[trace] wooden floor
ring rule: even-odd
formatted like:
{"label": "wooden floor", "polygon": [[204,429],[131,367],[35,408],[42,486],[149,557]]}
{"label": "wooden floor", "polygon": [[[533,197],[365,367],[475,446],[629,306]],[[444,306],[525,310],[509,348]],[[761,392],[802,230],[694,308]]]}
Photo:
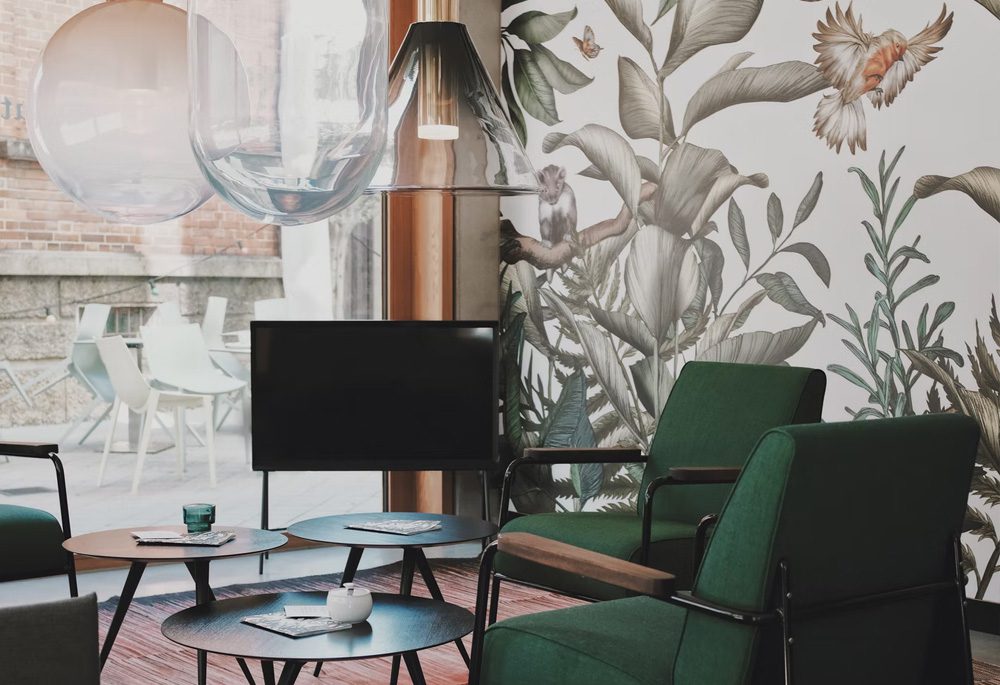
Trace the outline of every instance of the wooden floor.
{"label": "wooden floor", "polygon": [[[196,682],[194,653],[170,642],[161,635],[159,626],[166,617],[193,604],[193,593],[187,592],[135,599],[102,676],[103,685],[188,685]],[[298,681],[302,685],[341,685],[384,684],[389,682],[390,659],[378,659],[327,664],[318,680],[304,670]],[[448,600],[473,610],[475,594],[475,561],[432,561],[438,581]],[[575,605],[576,600],[505,583],[501,597],[500,618]],[[463,660],[452,644],[421,652],[421,661],[427,682],[433,685],[464,685],[467,681],[467,672]],[[216,589],[220,598],[257,593],[303,590],[326,590],[336,585],[340,575],[335,574]],[[399,564],[359,572],[356,582],[377,591],[393,592],[398,590]],[[233,659],[209,656],[209,682],[213,685],[245,685],[246,681]],[[976,685],[1000,685],[1000,668],[976,663]],[[110,622],[117,601],[113,599],[100,604],[101,636]],[[418,580],[414,584],[414,594],[427,596],[426,590]],[[257,682],[261,682],[258,665],[252,664]],[[404,669],[399,683],[410,683]]]}

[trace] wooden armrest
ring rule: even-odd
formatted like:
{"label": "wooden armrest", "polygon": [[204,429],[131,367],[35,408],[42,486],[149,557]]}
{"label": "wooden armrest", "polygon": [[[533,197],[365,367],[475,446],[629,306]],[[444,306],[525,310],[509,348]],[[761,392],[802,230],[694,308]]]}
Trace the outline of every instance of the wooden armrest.
{"label": "wooden armrest", "polygon": [[730,467],[676,467],[669,470],[669,479],[676,483],[699,484],[726,484],[735,483],[741,472],[742,468]]}
{"label": "wooden armrest", "polygon": [[664,598],[673,594],[675,578],[672,574],[564,543],[528,533],[501,533],[498,537],[498,551],[551,568],[583,576],[653,597]]}
{"label": "wooden armrest", "polygon": [[524,450],[524,455],[521,459],[522,463],[575,464],[598,463],[641,463],[646,461],[647,457],[637,448],[528,448]]}
{"label": "wooden armrest", "polygon": [[48,458],[51,453],[58,453],[59,449],[58,445],[50,443],[5,442],[0,442],[0,455],[15,457],[42,458]]}

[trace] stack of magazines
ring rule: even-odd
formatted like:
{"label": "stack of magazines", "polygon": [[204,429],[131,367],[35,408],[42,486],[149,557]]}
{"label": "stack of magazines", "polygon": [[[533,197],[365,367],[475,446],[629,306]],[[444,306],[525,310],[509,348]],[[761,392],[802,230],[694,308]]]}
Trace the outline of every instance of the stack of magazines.
{"label": "stack of magazines", "polygon": [[370,521],[347,525],[346,528],[351,529],[361,530],[409,536],[441,529],[441,522],[437,520],[374,520]]}
{"label": "stack of magazines", "polygon": [[207,546],[218,547],[236,538],[234,532],[221,530],[197,533],[181,533],[173,531],[136,531],[131,534],[139,544],[164,545]]}
{"label": "stack of magazines", "polygon": [[351,624],[335,621],[327,616],[321,616],[302,618],[290,618],[284,613],[274,613],[244,617],[241,621],[246,624],[293,638],[298,638],[329,633],[352,628]]}

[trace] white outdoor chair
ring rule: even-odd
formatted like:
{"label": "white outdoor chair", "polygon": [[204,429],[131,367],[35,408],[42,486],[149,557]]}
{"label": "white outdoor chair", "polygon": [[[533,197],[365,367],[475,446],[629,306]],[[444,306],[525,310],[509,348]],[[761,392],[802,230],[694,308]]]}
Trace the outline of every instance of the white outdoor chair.
{"label": "white outdoor chair", "polygon": [[207,301],[205,312],[202,322],[202,334],[209,349],[224,347],[224,329],[228,303],[227,298],[212,296]]}
{"label": "white outdoor chair", "polygon": [[150,319],[147,325],[179,325],[188,323],[188,320],[182,315],[179,303],[176,301],[165,301],[157,306]]}
{"label": "white outdoor chair", "polygon": [[[170,326],[143,326],[141,332],[150,370],[155,385],[201,395],[212,395],[218,401],[236,393],[243,393],[247,387],[247,383],[229,376],[215,365],[205,343],[200,327],[196,323]],[[249,402],[243,401],[243,413],[244,441],[247,459],[249,457]]]}
{"label": "white outdoor chair", "polygon": [[98,476],[98,488],[102,485],[118,417],[122,406],[143,416],[143,420],[131,492],[137,494],[155,420],[158,413],[173,413],[178,476],[182,476],[186,465],[185,442],[185,430],[188,425],[186,413],[188,409],[203,409],[205,422],[205,441],[208,452],[210,486],[216,487],[215,438],[213,416],[213,398],[209,395],[188,394],[164,391],[151,387],[144,377],[122,338],[118,336],[99,340],[96,344],[103,362],[107,369],[116,393],[111,412],[111,426],[106,439]]}
{"label": "white outdoor chair", "polygon": [[[248,421],[250,414],[250,371],[234,353],[225,350],[224,330],[228,301],[225,297],[208,297],[204,318],[202,322],[202,334],[213,363],[229,376],[246,384],[241,396],[243,418]],[[221,427],[237,404],[229,401],[225,411],[216,423],[217,429]]]}
{"label": "white outdoor chair", "polygon": [[111,305],[92,303],[86,305],[80,319],[70,356],[55,365],[48,371],[41,374],[29,384],[30,389],[41,383],[41,388],[33,390],[32,396],[40,395],[65,380],[75,378],[94,398],[83,412],[74,419],[58,442],[65,443],[73,432],[92,415],[94,411],[103,405],[104,409],[79,441],[81,445],[109,414],[114,398],[114,392],[94,342],[104,335],[111,310]]}

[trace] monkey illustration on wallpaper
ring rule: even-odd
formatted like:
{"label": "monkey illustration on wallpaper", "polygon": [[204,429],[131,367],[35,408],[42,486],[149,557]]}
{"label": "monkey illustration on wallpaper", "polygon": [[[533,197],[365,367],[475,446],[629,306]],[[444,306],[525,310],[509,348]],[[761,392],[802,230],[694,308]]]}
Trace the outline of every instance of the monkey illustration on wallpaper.
{"label": "monkey illustration on wallpaper", "polygon": [[567,241],[575,241],[578,218],[578,213],[575,192],[566,182],[567,170],[563,167],[549,164],[538,173],[538,180],[541,187],[539,205],[539,216],[540,234],[543,244],[548,247]]}
{"label": "monkey illustration on wallpaper", "polygon": [[838,92],[822,97],[816,112],[814,132],[838,153],[845,142],[853,154],[857,148],[867,150],[866,121],[862,98],[866,95],[874,107],[890,106],[905,87],[923,67],[933,60],[942,47],[936,44],[946,36],[952,26],[953,16],[944,5],[939,17],[910,39],[894,28],[877,35],[864,31],[860,14],[856,17],[850,4],[845,13],[837,2],[835,11],[827,10],[825,23],[821,20],[814,36],[818,42],[814,48],[819,55],[816,61],[823,75]]}

